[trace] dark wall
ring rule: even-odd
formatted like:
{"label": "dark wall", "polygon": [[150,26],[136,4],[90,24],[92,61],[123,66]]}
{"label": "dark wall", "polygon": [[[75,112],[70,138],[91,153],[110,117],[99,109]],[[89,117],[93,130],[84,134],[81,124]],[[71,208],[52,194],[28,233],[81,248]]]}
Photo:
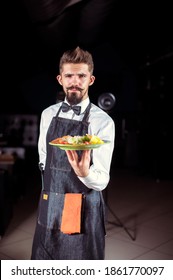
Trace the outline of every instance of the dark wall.
{"label": "dark wall", "polygon": [[1,114],[35,114],[40,116],[42,110],[56,101],[58,93],[61,89],[56,80],[59,59],[63,51],[78,44],[86,48],[92,52],[95,63],[95,72],[96,80],[89,93],[92,101],[97,104],[99,96],[103,93],[112,92],[116,98],[116,103],[114,107],[109,113],[116,121],[117,131],[116,138],[117,143],[116,164],[124,166],[132,166],[137,165],[148,171],[157,172],[166,167],[169,171],[169,164],[165,165],[172,155],[172,139],[170,133],[172,114],[171,102],[172,90],[172,70],[173,63],[172,20],[171,9],[167,1],[160,4],[149,1],[135,2],[137,1],[93,0],[76,1],[75,5],[72,1],[56,1],[52,0],[46,1],[21,0],[17,2],[11,0],[2,5],[2,11],[6,15],[1,40],[2,48],[2,92],[0,106]]}

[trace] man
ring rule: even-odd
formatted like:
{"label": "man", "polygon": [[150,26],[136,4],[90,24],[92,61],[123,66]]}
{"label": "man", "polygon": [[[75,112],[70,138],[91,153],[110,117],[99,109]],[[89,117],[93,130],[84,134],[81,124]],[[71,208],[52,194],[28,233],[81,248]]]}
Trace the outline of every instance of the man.
{"label": "man", "polygon": [[[105,238],[104,201],[102,195],[102,190],[106,188],[110,178],[110,169],[112,156],[114,147],[115,127],[112,118],[105,112],[95,105],[90,102],[88,94],[89,87],[94,83],[95,79],[93,73],[94,67],[92,55],[87,51],[78,47],[73,50],[67,51],[60,58],[58,81],[62,87],[65,94],[65,100],[49,107],[42,112],[40,126],[40,132],[38,145],[39,153],[39,163],[41,167],[43,175],[43,186],[40,198],[37,223],[33,243],[32,254],[31,259],[71,259],[87,260],[92,259],[104,259],[105,249]],[[111,142],[96,149],[79,151],[71,150],[63,150],[49,144],[52,140],[66,135],[77,136],[82,136],[86,134],[95,135],[101,139],[110,141]],[[69,231],[69,224],[73,227],[76,226],[78,230],[74,231]],[[72,216],[72,212],[76,213],[75,217]],[[68,230],[67,232],[63,231],[64,227]],[[75,111],[76,105],[79,112]],[[68,212],[68,206],[71,210]]]}

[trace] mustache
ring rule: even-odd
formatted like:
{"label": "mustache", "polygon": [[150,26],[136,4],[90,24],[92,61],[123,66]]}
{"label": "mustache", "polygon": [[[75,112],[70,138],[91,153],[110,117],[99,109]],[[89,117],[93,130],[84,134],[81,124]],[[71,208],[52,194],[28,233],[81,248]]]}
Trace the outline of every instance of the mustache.
{"label": "mustache", "polygon": [[75,90],[82,91],[84,89],[74,86],[70,86],[72,87],[67,87],[67,90]]}

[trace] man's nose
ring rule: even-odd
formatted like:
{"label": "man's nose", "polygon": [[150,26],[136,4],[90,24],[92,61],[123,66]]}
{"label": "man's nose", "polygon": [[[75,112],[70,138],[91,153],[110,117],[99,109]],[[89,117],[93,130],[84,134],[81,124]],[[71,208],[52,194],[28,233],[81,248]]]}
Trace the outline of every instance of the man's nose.
{"label": "man's nose", "polygon": [[72,78],[72,84],[77,85],[78,84],[80,79],[79,78],[76,74],[76,77],[75,74]]}

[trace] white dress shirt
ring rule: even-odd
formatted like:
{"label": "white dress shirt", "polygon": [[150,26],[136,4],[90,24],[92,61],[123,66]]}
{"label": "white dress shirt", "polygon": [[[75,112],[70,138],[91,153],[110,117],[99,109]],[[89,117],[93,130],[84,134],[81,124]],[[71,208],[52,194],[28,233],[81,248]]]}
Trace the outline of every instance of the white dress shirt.
{"label": "white dress shirt", "polygon": [[[106,112],[102,110],[97,106],[92,103],[89,115],[89,120],[88,134],[97,136],[101,139],[110,141],[110,143],[104,145],[96,149],[93,149],[93,156],[92,160],[93,162],[90,168],[88,177],[77,177],[89,188],[94,189],[98,191],[105,189],[109,182],[110,178],[110,170],[114,147],[115,137],[115,125],[113,120]],[[43,169],[45,166],[47,149],[46,151],[46,134],[52,119],[57,114],[58,110],[62,104],[62,102],[58,103],[50,106],[44,110],[41,115],[40,126],[40,131],[38,143],[39,161],[41,163],[43,163]],[[86,99],[77,105],[81,105],[81,113],[79,116],[74,113],[72,109],[67,112],[60,111],[59,116],[65,118],[78,120],[82,120],[84,116],[84,112],[90,101],[88,97],[87,99]]]}

